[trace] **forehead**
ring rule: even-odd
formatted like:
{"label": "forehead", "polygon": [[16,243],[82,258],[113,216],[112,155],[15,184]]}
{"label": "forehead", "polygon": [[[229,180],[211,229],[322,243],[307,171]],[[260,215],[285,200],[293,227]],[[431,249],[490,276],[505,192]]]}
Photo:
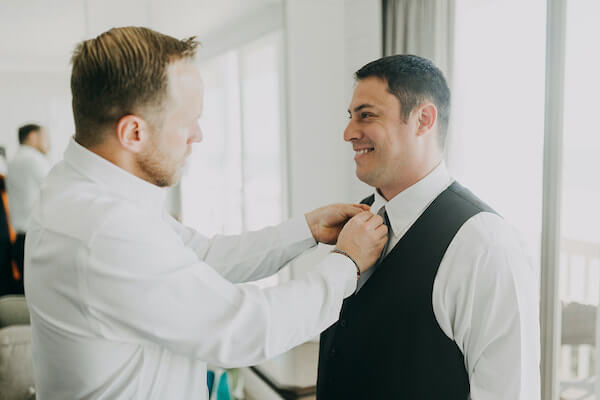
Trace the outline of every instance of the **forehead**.
{"label": "forehead", "polygon": [[168,80],[168,88],[170,96],[177,101],[202,101],[203,85],[203,81],[198,67],[193,62],[186,60],[180,60],[170,64],[167,70]]}
{"label": "forehead", "polygon": [[389,92],[387,82],[377,77],[369,77],[357,81],[350,106],[350,110],[363,104],[370,104],[380,108],[395,107],[399,107],[399,101],[393,94]]}
{"label": "forehead", "polygon": [[45,136],[47,135],[47,131],[46,131],[45,127],[42,127],[38,130],[31,131],[33,132],[31,133],[42,135],[40,136]]}

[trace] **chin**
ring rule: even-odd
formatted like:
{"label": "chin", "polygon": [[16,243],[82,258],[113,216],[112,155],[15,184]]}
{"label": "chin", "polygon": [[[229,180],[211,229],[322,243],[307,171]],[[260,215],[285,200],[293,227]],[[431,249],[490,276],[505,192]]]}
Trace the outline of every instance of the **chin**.
{"label": "chin", "polygon": [[377,187],[376,180],[372,173],[368,173],[367,171],[361,171],[358,167],[356,170],[356,175],[359,180],[368,185],[373,187]]}

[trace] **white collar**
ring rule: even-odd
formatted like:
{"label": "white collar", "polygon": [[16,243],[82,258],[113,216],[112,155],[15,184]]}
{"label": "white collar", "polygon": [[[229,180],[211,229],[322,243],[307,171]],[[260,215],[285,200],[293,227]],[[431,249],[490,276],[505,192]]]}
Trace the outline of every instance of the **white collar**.
{"label": "white collar", "polygon": [[32,146],[25,144],[21,144],[18,149],[18,152],[36,156],[37,157],[44,158],[45,160],[45,155],[37,149]]}
{"label": "white collar", "polygon": [[403,235],[438,195],[448,187],[453,181],[443,161],[426,176],[419,181],[398,194],[387,202],[377,189],[375,190],[374,197],[374,201],[371,209],[373,213],[377,213],[381,207],[385,205],[388,217],[392,230],[393,235],[398,236]]}
{"label": "white collar", "polygon": [[64,154],[64,160],[76,170],[92,180],[104,186],[106,190],[115,194],[118,196],[145,206],[162,209],[163,208],[167,190],[141,179],[91,151],[77,143],[72,137]]}

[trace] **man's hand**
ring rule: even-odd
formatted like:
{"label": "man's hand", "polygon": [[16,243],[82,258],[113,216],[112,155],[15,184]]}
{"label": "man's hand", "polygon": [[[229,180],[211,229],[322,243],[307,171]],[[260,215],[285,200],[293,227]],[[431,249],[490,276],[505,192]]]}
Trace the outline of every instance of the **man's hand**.
{"label": "man's hand", "polygon": [[378,259],[387,241],[387,227],[383,222],[383,218],[368,211],[363,211],[351,219],[344,227],[339,236],[336,248],[345,252],[356,262],[361,272],[363,272],[373,266]]}
{"label": "man's hand", "polygon": [[348,220],[360,213],[370,209],[369,205],[359,204],[334,204],[325,206],[305,214],[306,220],[313,236],[317,242],[328,244],[335,244],[342,229]]}

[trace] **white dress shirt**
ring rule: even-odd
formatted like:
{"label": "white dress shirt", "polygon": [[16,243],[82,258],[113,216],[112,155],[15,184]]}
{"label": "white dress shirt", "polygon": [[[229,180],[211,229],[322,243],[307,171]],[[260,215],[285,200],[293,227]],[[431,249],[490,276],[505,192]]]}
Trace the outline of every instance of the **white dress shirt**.
{"label": "white dress shirt", "polygon": [[[443,332],[458,345],[464,356],[465,366],[469,377],[472,400],[540,400],[538,298],[536,276],[527,248],[517,231],[498,215],[487,212],[482,212],[469,219],[460,229],[450,244],[440,264],[434,283],[432,301],[435,317]],[[454,181],[442,163],[424,178],[387,202],[376,190],[372,211],[376,212],[385,205],[391,228],[390,244],[387,249],[388,254],[435,198]]]}
{"label": "white dress shirt", "polygon": [[13,158],[8,165],[6,180],[8,199],[9,197],[10,217],[11,223],[14,229],[19,233],[25,233],[33,207],[38,198],[41,184],[44,178],[48,173],[50,167],[47,159],[39,150],[27,145],[21,145]]}
{"label": "white dress shirt", "polygon": [[355,266],[347,257],[337,254],[328,255],[317,268],[301,280],[290,281],[264,290],[244,282],[273,274],[298,254],[316,244],[303,217],[263,230],[238,236],[207,238],[177,222],[163,211],[164,190],[132,175],[84,148],[71,139],[62,162],[52,170],[42,187],[40,202],[34,211],[26,242],[25,287],[31,314],[34,376],[39,399],[207,399],[206,363],[228,367],[253,365],[281,353],[312,338],[337,320],[343,299],[352,293],[356,286]]}

